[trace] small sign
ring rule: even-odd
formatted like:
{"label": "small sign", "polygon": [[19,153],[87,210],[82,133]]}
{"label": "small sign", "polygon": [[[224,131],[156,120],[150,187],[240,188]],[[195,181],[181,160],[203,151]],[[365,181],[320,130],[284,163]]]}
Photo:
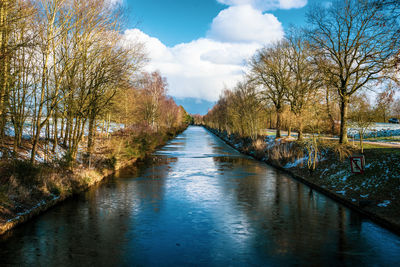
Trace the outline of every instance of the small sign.
{"label": "small sign", "polygon": [[365,163],[365,159],[363,155],[359,156],[356,156],[350,157],[351,169],[352,173],[363,174],[364,172]]}

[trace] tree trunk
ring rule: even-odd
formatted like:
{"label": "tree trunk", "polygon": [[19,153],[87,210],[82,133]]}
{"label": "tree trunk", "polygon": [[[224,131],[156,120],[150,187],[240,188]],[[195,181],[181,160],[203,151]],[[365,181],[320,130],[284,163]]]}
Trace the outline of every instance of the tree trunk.
{"label": "tree trunk", "polygon": [[72,135],[72,140],[69,142],[71,143],[70,147],[71,155],[73,162],[75,162],[77,158],[79,143],[80,143],[81,131],[84,130],[85,119],[82,123],[82,119],[80,118],[76,118],[76,119]]}
{"label": "tree trunk", "polygon": [[341,119],[340,130],[339,143],[342,144],[346,144],[348,143],[347,130],[347,115],[348,111],[349,97],[347,96],[345,96],[341,98],[341,104],[340,111]]}
{"label": "tree trunk", "polygon": [[334,135],[335,135],[335,122],[330,105],[329,89],[327,87],[326,92],[326,98],[327,110],[327,114],[331,124],[331,134]]}
{"label": "tree trunk", "polygon": [[363,155],[363,131],[359,131],[360,141],[361,152]]}
{"label": "tree trunk", "polygon": [[52,151],[54,154],[56,150],[56,148],[58,145],[58,119],[57,112],[54,112],[53,121],[53,131],[54,141]]}
{"label": "tree trunk", "polygon": [[[8,67],[9,61],[8,63],[9,54],[8,56],[9,51],[7,51],[8,41],[8,1],[4,1],[4,3],[0,4],[0,65],[0,124],[0,139],[2,147],[4,147],[4,137],[5,133],[4,132],[5,128],[6,116],[6,101],[8,77]],[[6,155],[5,148],[3,152],[3,157]]]}
{"label": "tree trunk", "polygon": [[106,131],[106,135],[108,139],[109,137],[110,127],[111,115],[110,113],[107,113],[107,118]]}
{"label": "tree trunk", "polygon": [[60,140],[63,139],[64,135],[64,117],[63,115],[61,119],[60,132]]}
{"label": "tree trunk", "polygon": [[[30,162],[33,163],[35,162],[35,158],[37,147],[39,140],[40,134],[40,130],[36,130],[35,132],[35,136],[33,138],[33,143],[32,147],[31,154]],[[39,121],[38,123],[40,123]]]}
{"label": "tree trunk", "polygon": [[40,136],[40,132],[42,128],[47,121],[47,120],[43,123],[41,122],[42,114],[45,103],[45,99],[46,87],[48,84],[48,77],[47,73],[48,67],[48,63],[50,50],[49,41],[48,41],[52,35],[52,31],[47,34],[46,46],[43,52],[44,54],[44,59],[42,72],[41,83],[41,91],[40,98],[37,115],[36,118],[36,131],[34,137],[32,149],[31,153],[31,157],[30,161],[32,164],[35,163],[35,157],[37,146]]}
{"label": "tree trunk", "polygon": [[279,108],[277,108],[276,111],[277,112],[276,117],[277,122],[276,123],[276,138],[281,138],[281,118],[282,110]]}
{"label": "tree trunk", "polygon": [[269,114],[269,129],[272,129],[272,111],[270,111]]}
{"label": "tree trunk", "polygon": [[65,145],[67,145],[70,151],[72,148],[72,135],[74,127],[73,120],[74,122],[74,118],[71,112],[68,114],[68,118],[66,126],[65,138],[64,141]]}
{"label": "tree trunk", "polygon": [[301,141],[303,138],[303,121],[301,117],[302,116],[299,116],[298,121],[299,125],[298,132],[298,141]]}
{"label": "tree trunk", "polygon": [[383,112],[383,122],[386,123],[386,116],[387,118],[386,113],[386,109],[384,109]]}
{"label": "tree trunk", "polygon": [[21,122],[19,126],[18,134],[16,134],[16,135],[15,139],[16,137],[17,146],[20,147],[22,146],[22,139],[23,127],[23,123],[25,122]]}
{"label": "tree trunk", "polygon": [[92,111],[89,117],[89,122],[88,137],[87,152],[90,158],[94,145],[94,139],[95,121],[95,115]]}

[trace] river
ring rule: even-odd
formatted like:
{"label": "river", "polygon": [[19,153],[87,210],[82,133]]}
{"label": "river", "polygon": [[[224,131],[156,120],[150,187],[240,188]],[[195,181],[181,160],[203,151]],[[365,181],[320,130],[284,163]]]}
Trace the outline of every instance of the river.
{"label": "river", "polygon": [[37,266],[167,266],[175,265],[218,266],[233,266],[254,265],[259,266],[310,265],[314,266],[327,265],[377,265],[394,266],[400,264],[400,237],[376,225],[369,220],[294,180],[287,175],[267,165],[239,153],[203,128],[191,126],[137,168],[130,168],[84,193],[70,199],[0,238],[0,265]]}

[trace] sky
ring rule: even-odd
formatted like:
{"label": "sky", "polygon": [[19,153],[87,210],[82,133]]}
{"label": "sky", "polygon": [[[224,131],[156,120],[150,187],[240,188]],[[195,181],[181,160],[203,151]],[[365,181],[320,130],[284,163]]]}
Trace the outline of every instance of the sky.
{"label": "sky", "polygon": [[317,2],[329,3],[327,1],[309,0],[109,0],[121,3],[129,16],[123,32],[126,43],[143,43],[150,60],[145,67],[145,71],[159,71],[168,81],[168,93],[191,114],[205,114],[214,104],[223,90],[233,88],[237,82],[241,80],[246,70],[246,63],[257,50],[283,38],[285,32],[291,25],[300,26],[305,25],[307,7]]}

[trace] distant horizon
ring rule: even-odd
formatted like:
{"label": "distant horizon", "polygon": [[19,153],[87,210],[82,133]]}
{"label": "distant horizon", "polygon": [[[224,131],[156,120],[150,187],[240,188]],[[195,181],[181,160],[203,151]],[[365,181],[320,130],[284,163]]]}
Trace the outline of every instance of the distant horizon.
{"label": "distant horizon", "polygon": [[215,102],[193,98],[179,98],[173,97],[174,100],[177,105],[182,105],[189,114],[194,115],[198,114],[199,115],[206,115],[208,111],[209,110],[217,103]]}

